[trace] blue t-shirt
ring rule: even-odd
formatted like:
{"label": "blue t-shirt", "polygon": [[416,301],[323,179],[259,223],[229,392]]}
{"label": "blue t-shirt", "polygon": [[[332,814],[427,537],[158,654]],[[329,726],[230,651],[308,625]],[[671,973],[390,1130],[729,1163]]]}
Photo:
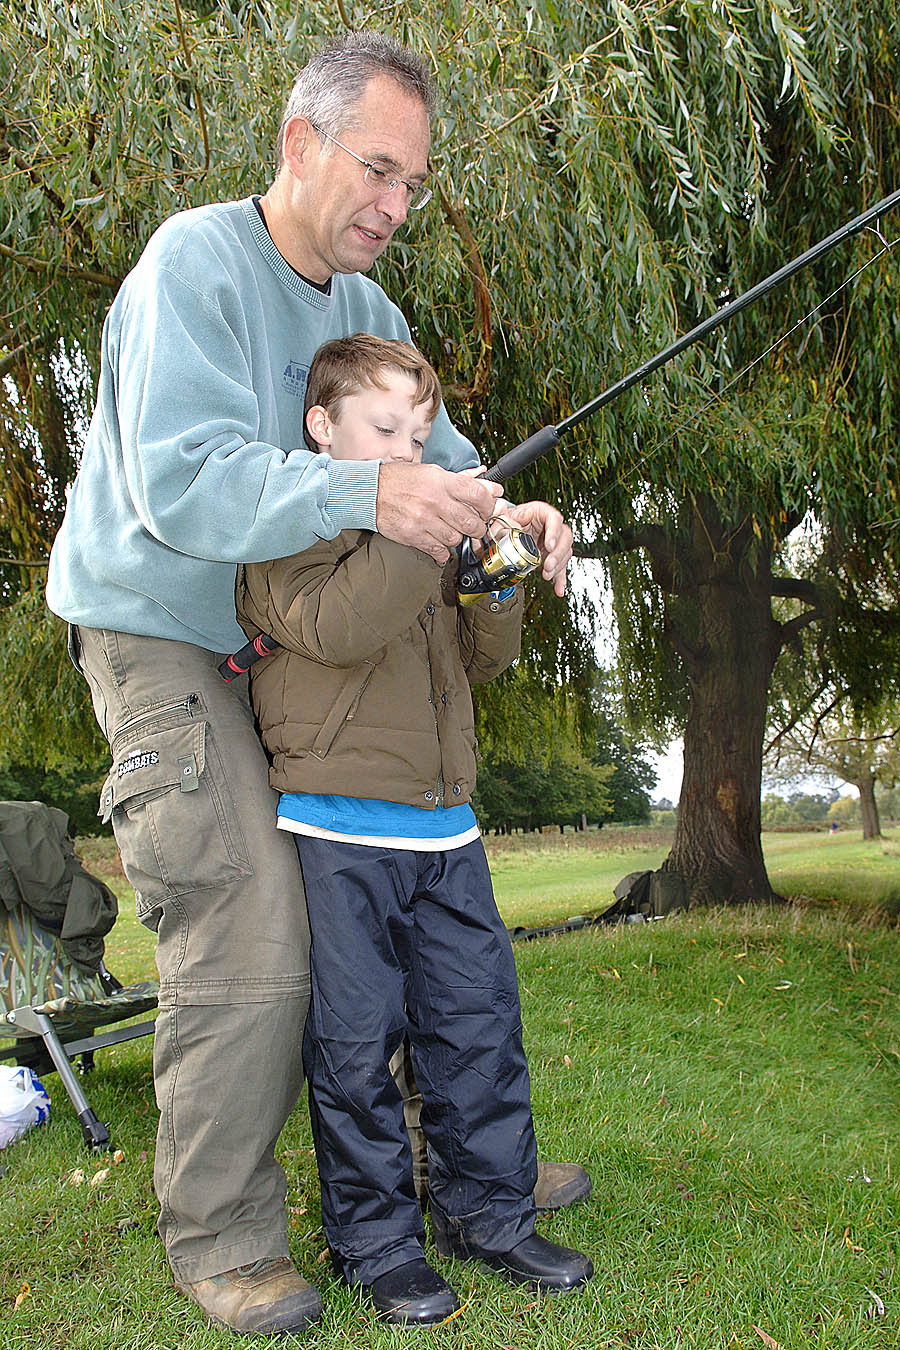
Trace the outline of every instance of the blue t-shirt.
{"label": "blue t-shirt", "polygon": [[460,847],[481,836],[471,804],[429,809],[377,799],[349,797],[330,794],[286,793],[280,797],[277,820],[278,827],[291,832],[346,842],[419,851],[444,851]]}

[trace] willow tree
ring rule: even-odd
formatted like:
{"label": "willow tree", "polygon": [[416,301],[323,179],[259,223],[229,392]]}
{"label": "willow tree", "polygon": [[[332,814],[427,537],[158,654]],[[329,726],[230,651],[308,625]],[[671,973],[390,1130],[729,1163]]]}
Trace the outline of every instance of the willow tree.
{"label": "willow tree", "polygon": [[[379,265],[377,277],[410,317],[418,341],[441,369],[453,415],[492,458],[541,425],[558,420],[733,296],[889,191],[900,138],[896,91],[898,0],[803,3],[663,0],[583,6],[427,0],[383,13],[346,0],[297,8],[283,0],[150,0],[138,7],[111,0],[24,0],[0,14],[0,86],[8,91],[0,125],[4,328],[18,409],[70,386],[81,361],[94,380],[99,323],[116,286],[157,222],[172,210],[265,187],[283,91],[313,45],[345,26],[380,26],[429,55],[444,96],[431,155],[437,199]],[[868,235],[821,262],[583,427],[510,489],[556,498],[575,519],[582,553],[602,559],[616,608],[622,688],[634,723],[661,736],[685,728],[685,774],[678,831],[669,865],[690,877],[696,896],[743,899],[770,893],[758,839],[760,766],[768,680],[782,645],[800,630],[818,625],[853,679],[865,668],[868,634],[894,642],[897,487],[897,262]],[[528,627],[531,661],[549,685],[587,680],[584,615],[549,604],[536,590]],[[800,521],[812,522],[816,556],[802,576],[785,575],[779,548]],[[733,386],[728,382],[863,262],[868,269]],[[7,464],[33,455],[20,433],[3,431]],[[796,606],[786,619],[772,615],[778,595]],[[503,684],[491,690],[495,716],[504,708]]]}

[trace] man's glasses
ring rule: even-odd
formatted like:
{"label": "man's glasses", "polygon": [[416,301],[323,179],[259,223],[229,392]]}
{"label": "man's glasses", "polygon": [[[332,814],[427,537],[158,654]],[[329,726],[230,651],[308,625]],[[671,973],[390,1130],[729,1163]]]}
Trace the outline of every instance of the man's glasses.
{"label": "man's glasses", "polygon": [[329,140],[347,153],[365,168],[364,180],[378,195],[386,195],[393,192],[401,183],[405,190],[407,209],[416,210],[423,208],[431,199],[433,195],[432,189],[421,183],[410,182],[398,177],[392,177],[389,170],[364,159],[341,142],[311,121],[310,124],[319,136]]}

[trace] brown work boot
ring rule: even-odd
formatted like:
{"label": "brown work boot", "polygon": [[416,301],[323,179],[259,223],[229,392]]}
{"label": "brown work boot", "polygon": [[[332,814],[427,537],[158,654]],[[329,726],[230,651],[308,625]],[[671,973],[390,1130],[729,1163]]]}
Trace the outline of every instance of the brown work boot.
{"label": "brown work boot", "polygon": [[318,1292],[302,1278],[288,1258],[265,1258],[190,1284],[176,1281],[176,1287],[197,1303],[211,1322],[237,1333],[276,1334],[302,1331],[321,1316],[322,1306]]}
{"label": "brown work boot", "polygon": [[[415,1190],[423,1213],[427,1205],[429,1184],[426,1140],[420,1121],[423,1101],[416,1084],[407,1040],[390,1060],[390,1068],[402,1096],[405,1121],[411,1147]],[[537,1183],[533,1194],[537,1211],[543,1213],[564,1208],[590,1196],[592,1189],[591,1180],[584,1168],[577,1164],[539,1162]]]}
{"label": "brown work boot", "polygon": [[[592,1182],[584,1168],[577,1164],[544,1162],[538,1159],[538,1172],[534,1195],[535,1206],[539,1213],[546,1213],[567,1207],[589,1197],[592,1192]],[[417,1197],[423,1212],[428,1202],[428,1174],[423,1133],[420,1128],[415,1131],[409,1130],[413,1150],[414,1180]]]}
{"label": "brown work boot", "polygon": [[537,1181],[534,1191],[535,1206],[539,1213],[554,1211],[571,1205],[589,1196],[593,1190],[590,1178],[584,1168],[576,1164],[543,1162],[539,1160]]}

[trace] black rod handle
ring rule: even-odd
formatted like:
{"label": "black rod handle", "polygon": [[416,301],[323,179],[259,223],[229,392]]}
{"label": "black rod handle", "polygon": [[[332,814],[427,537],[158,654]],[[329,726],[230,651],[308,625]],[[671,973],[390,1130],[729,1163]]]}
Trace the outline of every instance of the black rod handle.
{"label": "black rod handle", "polygon": [[218,667],[218,672],[226,682],[231,682],[240,675],[246,673],[255,662],[277,650],[281,645],[268,635],[261,634],[247,643],[238,651],[228,656]]}
{"label": "black rod handle", "polygon": [[557,426],[552,425],[544,427],[501,457],[482,477],[487,481],[499,483],[519,472],[541,457],[558,444],[559,436]]}

